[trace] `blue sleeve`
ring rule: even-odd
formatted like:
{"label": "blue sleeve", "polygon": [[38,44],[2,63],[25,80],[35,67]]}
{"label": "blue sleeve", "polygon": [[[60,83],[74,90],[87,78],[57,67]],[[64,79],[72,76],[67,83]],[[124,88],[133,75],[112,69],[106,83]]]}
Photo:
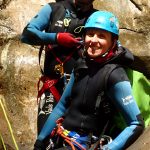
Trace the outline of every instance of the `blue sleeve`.
{"label": "blue sleeve", "polygon": [[63,116],[66,110],[66,107],[67,99],[71,94],[72,87],[74,82],[74,75],[72,72],[70,80],[65,89],[62,95],[60,100],[56,106],[53,110],[52,112],[45,123],[38,137],[38,139],[42,141],[43,140],[48,136],[49,136],[52,131],[56,126],[56,122],[59,118]]}
{"label": "blue sleeve", "polygon": [[43,6],[41,10],[38,13],[27,25],[24,29],[24,30],[21,36],[21,41],[24,43],[32,45],[51,44],[55,44],[56,42],[56,33],[48,33],[44,32],[46,28],[48,28],[50,22],[51,12],[52,14],[52,9],[48,3],[47,5]]}
{"label": "blue sleeve", "polygon": [[108,93],[108,94],[116,107],[122,114],[127,124],[127,127],[114,139],[111,143],[104,146],[103,149],[104,150],[108,149],[115,150],[122,150],[126,148],[126,146],[127,146],[134,142],[134,141],[130,140],[132,139],[136,140],[142,132],[144,128],[144,126],[142,120],[140,120],[140,111],[136,103],[132,94],[132,91],[131,86],[129,81],[122,81],[117,83],[112,87],[111,87]]}

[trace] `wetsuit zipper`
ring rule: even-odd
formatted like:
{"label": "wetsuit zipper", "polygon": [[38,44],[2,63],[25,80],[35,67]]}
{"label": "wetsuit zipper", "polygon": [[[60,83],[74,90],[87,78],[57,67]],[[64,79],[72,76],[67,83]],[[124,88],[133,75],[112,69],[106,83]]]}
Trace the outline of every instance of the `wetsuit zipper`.
{"label": "wetsuit zipper", "polygon": [[[90,77],[87,78],[89,79],[87,79],[85,87],[87,88],[84,89],[83,100],[83,104],[82,102],[83,106],[86,104],[86,100],[85,96],[87,89],[88,91],[88,86],[87,86],[89,82]],[[81,125],[80,124],[81,128],[84,128],[84,123],[86,119],[86,117],[87,116],[83,115],[82,114]]]}

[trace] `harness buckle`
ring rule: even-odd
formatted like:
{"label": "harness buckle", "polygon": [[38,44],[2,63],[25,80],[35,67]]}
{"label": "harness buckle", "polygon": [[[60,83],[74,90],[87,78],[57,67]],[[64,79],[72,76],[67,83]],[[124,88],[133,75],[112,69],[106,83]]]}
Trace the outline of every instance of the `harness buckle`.
{"label": "harness buckle", "polygon": [[67,18],[66,17],[63,21],[65,27],[68,27],[71,21],[71,19]]}
{"label": "harness buckle", "polygon": [[62,77],[64,74],[64,72],[63,63],[55,65],[54,70],[56,73],[56,74],[60,74]]}

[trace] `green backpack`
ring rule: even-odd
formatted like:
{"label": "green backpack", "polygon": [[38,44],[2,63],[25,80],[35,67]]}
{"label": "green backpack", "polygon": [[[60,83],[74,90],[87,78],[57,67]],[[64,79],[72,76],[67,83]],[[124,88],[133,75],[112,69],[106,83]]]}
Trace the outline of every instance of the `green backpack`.
{"label": "green backpack", "polygon": [[145,127],[148,127],[146,126],[150,125],[150,80],[149,80],[141,73],[137,71],[130,69],[126,69],[127,74],[131,83],[133,94],[138,105],[140,110],[145,123]]}

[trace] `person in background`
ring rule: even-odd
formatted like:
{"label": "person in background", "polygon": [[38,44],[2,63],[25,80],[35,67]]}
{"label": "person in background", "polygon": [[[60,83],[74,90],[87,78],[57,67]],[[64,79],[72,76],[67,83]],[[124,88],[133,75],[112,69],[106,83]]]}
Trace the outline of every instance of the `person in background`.
{"label": "person in background", "polygon": [[[90,16],[86,22],[83,33],[84,43],[84,51],[83,56],[77,60],[71,76],[70,80],[65,89],[60,100],[49,116],[34,145],[34,150],[44,150],[43,140],[52,133],[57,136],[57,141],[54,146],[54,149],[77,149],[79,150],[94,149],[98,146],[99,149],[106,150],[123,150],[130,146],[141,134],[144,129],[144,123],[139,109],[132,94],[131,84],[124,69],[125,66],[130,64],[133,60],[133,55],[123,47],[118,46],[117,42],[119,37],[119,25],[118,20],[115,15],[110,12],[104,11],[96,11]],[[126,122],[127,126],[111,140],[109,139],[105,144],[102,140],[103,135],[109,130],[108,126],[115,114],[114,112],[120,112]],[[95,140],[93,141],[93,136]]]}
{"label": "person in background", "polygon": [[82,45],[81,36],[82,29],[85,22],[88,16],[95,11],[92,4],[94,0],[58,0],[58,2],[49,3],[44,6],[37,14],[27,25],[24,29],[21,37],[21,41],[26,44],[42,46],[39,53],[39,59],[40,59],[43,47],[45,45],[45,57],[44,68],[42,71],[42,75],[38,83],[43,82],[43,86],[38,92],[38,99],[39,103],[37,124],[38,132],[39,134],[48,116],[59,100],[70,74],[75,62],[79,58],[80,52],[76,50],[76,46],[80,47]]}

